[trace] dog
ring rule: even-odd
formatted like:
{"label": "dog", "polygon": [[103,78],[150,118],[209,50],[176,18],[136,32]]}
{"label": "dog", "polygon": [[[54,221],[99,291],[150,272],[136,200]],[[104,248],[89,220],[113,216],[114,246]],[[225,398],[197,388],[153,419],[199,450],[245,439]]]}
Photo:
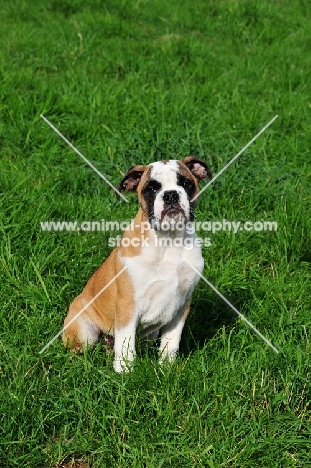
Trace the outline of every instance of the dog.
{"label": "dog", "polygon": [[[74,299],[64,322],[63,343],[72,350],[82,350],[87,346],[91,347],[98,341],[101,333],[114,347],[114,371],[121,372],[129,370],[136,354],[136,339],[152,340],[160,336],[159,352],[161,361],[174,359],[177,353],[184,324],[189,313],[192,295],[200,277],[193,267],[201,273],[204,265],[201,248],[193,228],[195,202],[192,198],[199,192],[198,183],[207,177],[212,178],[211,171],[205,162],[195,156],[188,156],[181,160],[168,160],[155,162],[147,166],[139,165],[130,167],[119,184],[118,191],[137,192],[140,208],[131,225],[127,227],[119,244],[89,280],[81,294]],[[123,267],[127,268],[120,274]],[[108,287],[99,293],[109,283]]]}

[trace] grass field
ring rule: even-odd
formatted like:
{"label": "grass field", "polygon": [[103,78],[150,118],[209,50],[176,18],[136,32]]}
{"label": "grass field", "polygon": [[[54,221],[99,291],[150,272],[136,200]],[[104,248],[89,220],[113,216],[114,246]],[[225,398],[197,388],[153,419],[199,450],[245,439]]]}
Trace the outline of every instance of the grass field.
{"label": "grass field", "polygon": [[[308,0],[170,0],[104,0],[54,0],[48,1],[2,0],[0,34],[1,145],[0,279],[1,319],[0,348],[1,408],[0,467],[77,468],[131,467],[136,468],[244,467],[276,468],[311,466],[310,347],[311,271],[311,119],[311,8]],[[208,233],[212,246],[204,248],[205,276],[278,348],[277,355],[202,281],[198,284],[182,339],[180,355],[174,364],[160,368],[154,352],[137,358],[134,372],[120,376],[112,371],[112,357],[99,343],[94,351],[72,356],[64,350],[60,338],[40,355],[39,351],[61,329],[68,306],[109,252],[108,240],[116,232],[43,232],[39,226],[41,221],[130,220],[138,210],[135,195],[129,195],[130,203],[117,200],[112,190],[39,118],[42,112],[115,186],[129,166],[167,158],[178,159],[192,153],[207,161],[215,175],[277,114],[278,118],[199,198],[196,220],[277,221],[278,231]]]}

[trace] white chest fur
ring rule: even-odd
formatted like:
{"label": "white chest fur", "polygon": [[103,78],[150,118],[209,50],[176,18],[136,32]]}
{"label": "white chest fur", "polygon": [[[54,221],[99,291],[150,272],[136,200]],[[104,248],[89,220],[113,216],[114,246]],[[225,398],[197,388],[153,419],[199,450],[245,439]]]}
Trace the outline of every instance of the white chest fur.
{"label": "white chest fur", "polygon": [[[143,247],[139,257],[123,257],[121,262],[128,267],[128,272],[131,278],[134,288],[135,317],[139,328],[143,335],[148,334],[153,330],[158,329],[172,321],[178,312],[183,309],[185,303],[191,296],[196,285],[200,278],[191,266],[194,266],[197,270],[201,272],[203,268],[203,260],[200,247],[193,245],[190,250],[182,246],[159,246],[156,241],[156,235],[152,232],[150,243],[148,247]],[[195,238],[195,234],[190,236],[193,242]]]}

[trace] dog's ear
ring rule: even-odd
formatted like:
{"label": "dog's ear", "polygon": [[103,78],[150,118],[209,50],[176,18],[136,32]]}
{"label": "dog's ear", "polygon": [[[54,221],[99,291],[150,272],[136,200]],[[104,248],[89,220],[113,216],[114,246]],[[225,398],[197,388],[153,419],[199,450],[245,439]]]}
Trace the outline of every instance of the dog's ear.
{"label": "dog's ear", "polygon": [[194,156],[188,156],[181,160],[181,164],[182,163],[187,166],[193,175],[197,178],[199,182],[207,177],[211,178],[212,180],[212,173],[210,169],[206,163],[200,159]]}
{"label": "dog's ear", "polygon": [[146,169],[146,167],[141,165],[137,166],[133,166],[128,169],[117,188],[118,188],[119,191],[124,190],[128,192],[136,192],[138,186],[141,178]]}

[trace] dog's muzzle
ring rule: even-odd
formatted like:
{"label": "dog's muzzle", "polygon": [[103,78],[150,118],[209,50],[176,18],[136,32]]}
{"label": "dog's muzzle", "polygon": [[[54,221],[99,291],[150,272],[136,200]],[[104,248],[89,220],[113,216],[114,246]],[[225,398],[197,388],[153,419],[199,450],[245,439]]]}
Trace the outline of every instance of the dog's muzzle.
{"label": "dog's muzzle", "polygon": [[169,190],[164,192],[162,197],[164,204],[163,209],[161,215],[161,221],[179,221],[185,219],[185,213],[180,204],[180,197],[179,193],[175,190]]}

